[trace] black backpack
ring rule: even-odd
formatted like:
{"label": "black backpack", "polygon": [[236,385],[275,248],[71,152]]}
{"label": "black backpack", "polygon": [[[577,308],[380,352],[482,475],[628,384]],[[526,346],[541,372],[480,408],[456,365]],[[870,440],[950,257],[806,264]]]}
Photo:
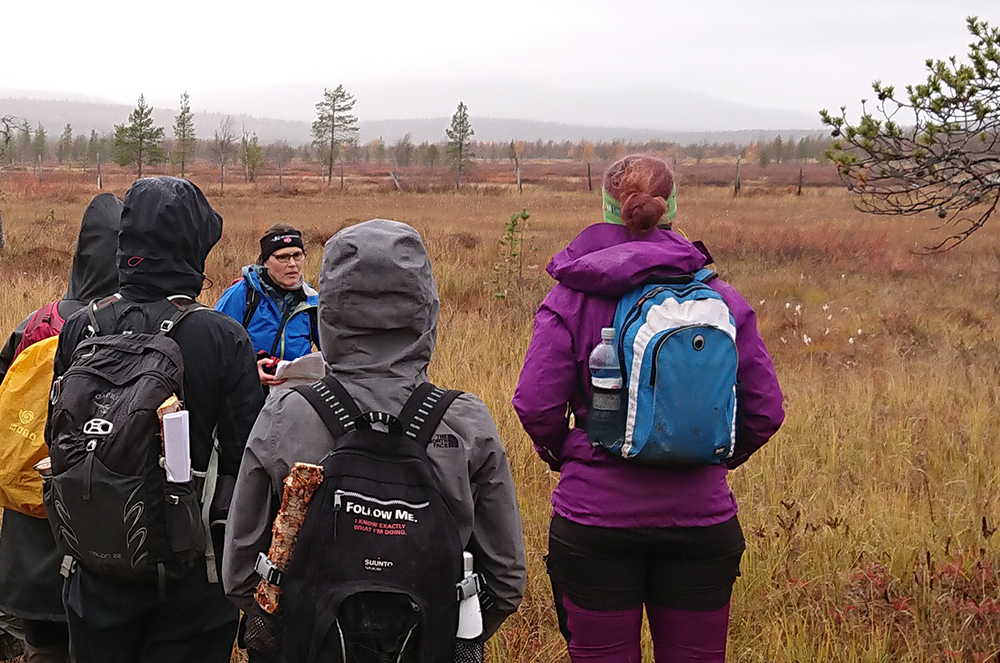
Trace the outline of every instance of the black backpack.
{"label": "black backpack", "polygon": [[[180,348],[170,335],[185,316],[204,307],[187,298],[172,298],[153,314],[162,320],[157,333],[112,333],[131,307],[116,315],[118,295],[90,304],[88,337],[75,349],[69,369],[53,383],[47,431],[53,476],[44,483],[44,500],[58,549],[97,577],[112,582],[159,582],[162,594],[166,579],[182,576],[211,549],[202,507],[203,491],[213,491],[217,456],[214,452],[210,470],[186,483],[167,482],[163,462],[162,440],[157,408],[174,393],[183,400],[184,371]],[[63,572],[68,576],[73,562],[64,561]]]}
{"label": "black backpack", "polygon": [[426,382],[415,390],[398,417],[379,412],[361,413],[342,385],[331,376],[312,385],[295,387],[317,411],[335,439],[333,450],[323,459],[324,479],[313,495],[288,568],[281,579],[285,661],[351,663],[412,662],[433,663],[454,661],[460,592],[468,583],[463,583],[462,547],[456,524],[425,450],[447,408],[461,392],[443,390]]}

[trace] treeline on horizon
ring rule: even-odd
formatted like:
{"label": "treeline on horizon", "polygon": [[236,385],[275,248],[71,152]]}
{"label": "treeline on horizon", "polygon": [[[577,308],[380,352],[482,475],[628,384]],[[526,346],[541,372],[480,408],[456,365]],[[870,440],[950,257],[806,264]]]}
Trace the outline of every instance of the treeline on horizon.
{"label": "treeline on horizon", "polygon": [[[745,145],[732,142],[703,142],[684,144],[658,140],[644,141],[544,141],[471,141],[473,159],[483,162],[496,162],[517,157],[522,160],[563,160],[585,162],[609,162],[633,152],[643,152],[678,161],[728,160],[754,162],[764,167],[774,163],[813,161],[823,160],[831,140],[824,136],[806,137],[785,140],[779,135],[770,141],[758,140]],[[0,164],[10,166],[60,165],[70,167],[85,167],[116,162],[114,132],[99,133],[93,129],[88,135],[75,134],[70,123],[64,126],[59,135],[53,136],[41,122],[33,126],[24,119],[16,125]],[[432,167],[444,165],[447,141],[414,143],[409,134],[391,144],[379,138],[364,143],[354,142],[341,146],[337,161],[349,165],[364,164]],[[283,166],[297,159],[308,165],[322,166],[323,158],[316,146],[311,144],[294,145],[282,139],[261,145],[264,160]],[[215,163],[217,159],[212,150],[212,139],[194,138],[193,162]],[[162,142],[166,161],[175,164],[174,139],[166,137]]]}

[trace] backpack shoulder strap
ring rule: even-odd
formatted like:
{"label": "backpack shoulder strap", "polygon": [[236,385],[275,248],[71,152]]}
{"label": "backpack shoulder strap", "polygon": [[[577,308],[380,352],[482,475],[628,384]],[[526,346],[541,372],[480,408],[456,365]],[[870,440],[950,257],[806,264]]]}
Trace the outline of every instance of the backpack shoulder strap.
{"label": "backpack shoulder strap", "polygon": [[307,310],[310,321],[310,333],[309,331],[310,340],[315,344],[317,348],[320,347],[318,335],[318,306],[312,306]]}
{"label": "backpack shoulder strap", "polygon": [[[112,305],[121,299],[121,295],[117,293],[108,297],[93,300],[87,307],[89,322],[86,332],[88,337],[94,337],[102,335],[102,326],[98,317],[105,318],[105,322],[111,324],[105,324],[103,329],[105,333],[110,326],[112,329],[116,318],[112,309]],[[110,311],[111,320],[107,320],[109,311]]]}
{"label": "backpack shoulder strap", "polygon": [[309,385],[297,385],[291,389],[302,395],[314,409],[327,427],[334,439],[338,438],[355,428],[355,420],[361,416],[361,411],[341,383],[331,374]]}
{"label": "backpack shoulder strap", "polygon": [[707,283],[712,280],[718,277],[718,274],[714,271],[708,268],[703,268],[694,273],[694,280],[703,283]]}
{"label": "backpack shoulder strap", "polygon": [[413,392],[401,411],[399,418],[404,430],[404,435],[414,440],[423,448],[429,444],[443,416],[448,408],[457,397],[464,392],[456,390],[445,390],[428,382],[420,385]]}
{"label": "backpack shoulder strap", "polygon": [[257,309],[260,303],[260,294],[248,278],[243,278],[246,293],[245,308],[242,324],[246,330]]}
{"label": "backpack shoulder strap", "polygon": [[203,305],[186,297],[177,297],[169,300],[178,308],[168,319],[162,320],[159,326],[159,333],[167,336],[171,335],[178,324],[188,315],[198,310],[208,308]]}
{"label": "backpack shoulder strap", "polygon": [[35,331],[38,327],[45,325],[58,335],[65,321],[58,311],[58,305],[61,300],[56,300],[45,305],[36,311],[33,315],[25,329],[24,334]]}

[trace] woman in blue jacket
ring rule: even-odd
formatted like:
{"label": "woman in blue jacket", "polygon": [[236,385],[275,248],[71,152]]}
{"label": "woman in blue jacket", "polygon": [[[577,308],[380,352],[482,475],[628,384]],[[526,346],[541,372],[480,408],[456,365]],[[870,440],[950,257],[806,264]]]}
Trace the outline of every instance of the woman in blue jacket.
{"label": "woman in blue jacket", "polygon": [[276,224],[267,230],[260,240],[260,253],[257,263],[242,268],[242,278],[225,291],[217,303],[215,308],[242,323],[250,337],[258,357],[258,370],[261,383],[269,386],[279,383],[264,369],[276,359],[293,360],[311,352],[313,344],[319,346],[316,317],[318,299],[316,290],[305,282],[302,272],[306,255],[301,232],[286,224]]}

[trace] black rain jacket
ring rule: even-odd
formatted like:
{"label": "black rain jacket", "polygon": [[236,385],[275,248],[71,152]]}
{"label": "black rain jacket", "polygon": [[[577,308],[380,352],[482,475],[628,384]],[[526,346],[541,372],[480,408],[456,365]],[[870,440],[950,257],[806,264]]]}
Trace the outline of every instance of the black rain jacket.
{"label": "black rain jacket", "polygon": [[[62,556],[57,552],[48,521],[14,511],[4,511],[0,539],[0,611],[19,618],[43,621],[66,621],[61,594],[62,578],[59,574],[59,566]],[[67,320],[90,301],[111,295],[118,290],[118,278],[115,259],[123,204],[112,193],[103,193],[94,198],[83,215],[66,293],[58,305],[59,315]],[[0,350],[0,381],[5,376],[32,312],[14,331]]]}
{"label": "black rain jacket", "polygon": [[[170,306],[165,299],[176,294],[196,298],[203,288],[205,258],[221,236],[222,220],[195,185],[179,178],[161,177],[137,180],[126,193],[117,256],[121,300],[112,305],[117,322],[115,330],[101,330],[101,334],[129,330],[139,333],[155,332]],[[190,417],[192,467],[203,472],[208,465],[215,438],[220,446],[219,485],[213,505],[219,507],[212,520],[224,519],[248,434],[264,402],[250,339],[238,321],[208,308],[189,314],[172,333],[184,360],[184,397]],[[94,628],[109,628],[143,620],[143,615],[157,609],[160,594],[157,585],[117,585],[101,581],[79,568],[70,578],[66,606]],[[221,584],[208,584],[205,564],[200,564],[186,576],[167,584],[168,601],[184,608],[184,632],[190,633],[193,624],[204,633],[238,618],[237,609],[225,598]],[[69,367],[75,347],[84,340],[89,319],[85,311],[68,320],[61,334],[55,362],[55,376],[61,376]],[[217,559],[221,560],[223,531],[212,529]]]}

